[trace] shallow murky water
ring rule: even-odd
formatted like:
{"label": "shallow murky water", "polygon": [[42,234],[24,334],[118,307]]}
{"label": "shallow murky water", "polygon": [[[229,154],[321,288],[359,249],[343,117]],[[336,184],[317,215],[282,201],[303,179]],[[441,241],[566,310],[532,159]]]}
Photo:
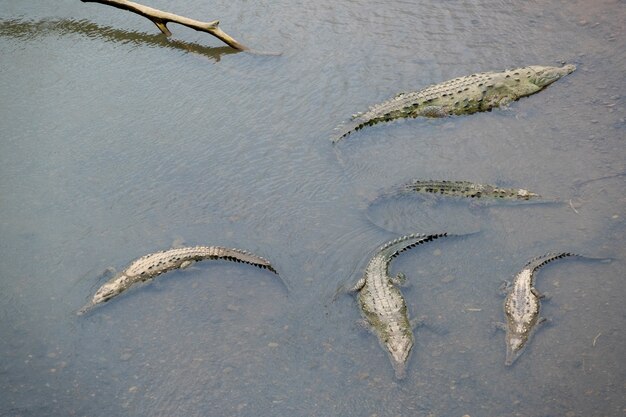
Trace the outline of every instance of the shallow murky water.
{"label": "shallow murky water", "polygon": [[[0,416],[78,415],[223,416],[615,416],[624,414],[624,336],[626,176],[625,125],[626,14],[623,1],[486,2],[476,1],[217,2],[150,2],[151,6],[203,20],[219,18],[224,31],[259,51],[282,53],[278,56],[235,53],[210,36],[171,24],[173,38],[167,41],[147,19],[109,7],[76,1],[35,3],[0,0],[0,337]],[[509,109],[441,120],[413,120],[368,128],[333,147],[329,140],[334,127],[351,115],[396,94],[470,73],[534,64],[555,65],[574,62],[579,70],[540,93],[512,104]],[[358,328],[359,311],[350,295],[334,297],[336,290],[355,281],[372,250],[401,233],[443,231],[476,232],[472,236],[443,239],[404,253],[393,262],[392,271],[404,271],[413,285],[403,290],[412,316],[427,316],[428,327],[419,327],[406,381],[396,381],[387,358],[375,339]],[[272,274],[246,265],[209,261],[161,277],[122,296],[83,318],[74,315],[103,281],[102,272],[112,266],[121,269],[133,258],[180,243],[240,247],[270,259],[290,286],[289,294]],[[528,259],[552,250],[612,258],[610,264],[570,259],[554,263],[538,272],[537,289],[551,294],[542,311],[552,322],[540,331],[513,368],[504,368],[504,335],[493,332],[493,323],[502,320],[502,301],[496,293],[501,281],[512,277]],[[424,205],[408,197],[370,206],[380,191],[414,178],[455,179],[526,188],[558,200],[560,204],[485,205]]]}

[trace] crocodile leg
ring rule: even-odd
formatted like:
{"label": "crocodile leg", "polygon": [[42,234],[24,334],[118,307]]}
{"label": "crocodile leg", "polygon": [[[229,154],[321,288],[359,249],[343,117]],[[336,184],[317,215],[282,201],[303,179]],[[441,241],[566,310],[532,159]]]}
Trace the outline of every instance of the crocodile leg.
{"label": "crocodile leg", "polygon": [[406,276],[404,273],[400,272],[394,277],[391,277],[390,280],[393,284],[398,286],[401,287],[405,287],[407,286],[409,281],[408,281]]}

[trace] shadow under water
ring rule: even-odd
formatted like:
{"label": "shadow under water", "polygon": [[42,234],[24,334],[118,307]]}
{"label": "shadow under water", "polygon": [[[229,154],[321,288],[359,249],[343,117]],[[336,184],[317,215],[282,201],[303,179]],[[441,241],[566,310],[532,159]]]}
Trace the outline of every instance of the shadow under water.
{"label": "shadow under water", "polygon": [[86,20],[56,19],[45,19],[36,21],[16,19],[0,20],[0,37],[9,37],[24,40],[29,40],[55,33],[64,36],[74,34],[84,35],[90,38],[102,39],[108,41],[125,44],[142,45],[169,48],[202,55],[218,63],[222,56],[241,52],[228,46],[220,47],[209,47],[194,43],[171,39],[161,33],[155,34],[149,34],[133,31],[128,31],[100,25]]}

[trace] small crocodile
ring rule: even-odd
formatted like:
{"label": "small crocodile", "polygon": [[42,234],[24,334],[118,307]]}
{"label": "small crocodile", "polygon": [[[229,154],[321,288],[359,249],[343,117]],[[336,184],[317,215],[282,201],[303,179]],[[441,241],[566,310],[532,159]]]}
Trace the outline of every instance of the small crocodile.
{"label": "small crocodile", "polygon": [[368,126],[401,118],[429,117],[434,118],[455,115],[468,115],[506,105],[520,98],[537,93],[553,82],[571,73],[577,68],[573,65],[569,64],[562,67],[532,66],[496,72],[485,72],[457,78],[438,84],[429,86],[419,91],[398,94],[393,98],[370,108],[367,112],[354,115],[352,120],[337,128],[340,133],[331,139],[336,142],[356,131]]}
{"label": "small crocodile", "polygon": [[76,313],[80,315],[97,305],[111,299],[137,283],[147,281],[157,276],[175,269],[182,269],[186,268],[195,262],[210,259],[221,259],[245,263],[269,270],[278,275],[270,262],[263,258],[239,249],[232,249],[216,246],[195,246],[170,249],[146,255],[137,259],[121,272],[117,274],[97,290],[91,301]]}
{"label": "small crocodile", "polygon": [[455,196],[471,198],[486,198],[501,199],[526,200],[541,197],[537,194],[524,189],[512,188],[503,188],[492,185],[479,184],[466,181],[428,180],[416,180],[402,186],[399,190],[400,193],[414,192],[423,193],[437,194],[449,196]]}
{"label": "small crocodile", "polygon": [[507,323],[499,323],[498,327],[506,332],[506,356],[505,365],[510,367],[522,353],[535,331],[538,325],[547,320],[540,316],[540,299],[544,297],[534,286],[534,277],[537,269],[554,260],[570,256],[580,256],[575,254],[566,252],[562,253],[550,253],[531,259],[516,276],[512,284],[505,288],[508,292],[504,304],[504,311]]}
{"label": "small crocodile", "polygon": [[363,276],[352,289],[353,292],[358,292],[357,299],[364,320],[378,338],[381,345],[388,353],[397,379],[403,379],[406,375],[406,367],[414,342],[413,328],[410,322],[406,303],[402,294],[397,286],[407,279],[401,272],[395,277],[389,277],[389,268],[391,260],[405,250],[447,235],[443,234],[424,235],[414,234],[404,236],[391,241],[381,247],[368,263]]}

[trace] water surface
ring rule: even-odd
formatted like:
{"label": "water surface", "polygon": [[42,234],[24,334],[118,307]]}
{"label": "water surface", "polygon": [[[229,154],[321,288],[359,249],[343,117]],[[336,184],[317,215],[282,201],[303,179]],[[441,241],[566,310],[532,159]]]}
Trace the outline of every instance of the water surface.
{"label": "water surface", "polygon": [[[171,24],[173,39],[165,39],[147,19],[111,7],[68,0],[50,3],[0,1],[0,286],[0,415],[291,416],[564,416],[621,416],[624,405],[624,245],[626,193],[624,73],[626,63],[623,2],[617,1],[494,2],[480,1],[213,2],[153,2],[149,5],[202,20],[220,19],[224,31],[256,50],[282,53],[279,57],[234,52],[212,37]],[[352,114],[396,94],[470,73],[536,64],[557,65],[574,62],[578,70],[541,93],[512,104],[507,110],[439,120],[413,120],[368,128],[333,147],[329,140],[335,126]],[[338,287],[354,282],[372,250],[401,233],[481,229],[468,238],[442,239],[398,256],[391,270],[405,272],[413,286],[403,290],[412,316],[426,315],[431,327],[418,329],[407,379],[398,383],[386,356],[374,338],[354,325],[360,315],[350,295],[333,298]],[[122,268],[133,259],[180,242],[238,247],[268,258],[291,285],[289,294],[269,272],[229,262],[207,262],[163,276],[118,298],[85,318],[73,315],[102,282],[101,273],[108,267]],[[493,331],[493,322],[502,320],[500,282],[511,277],[531,258],[553,249],[614,258],[610,264],[567,259],[544,268],[538,275],[537,289],[552,294],[542,312],[552,323],[541,330],[513,368],[504,368],[504,336]],[[530,189],[563,202],[555,205],[419,208],[411,199],[392,201],[373,214],[368,206],[380,191],[413,179],[456,179]]]}

